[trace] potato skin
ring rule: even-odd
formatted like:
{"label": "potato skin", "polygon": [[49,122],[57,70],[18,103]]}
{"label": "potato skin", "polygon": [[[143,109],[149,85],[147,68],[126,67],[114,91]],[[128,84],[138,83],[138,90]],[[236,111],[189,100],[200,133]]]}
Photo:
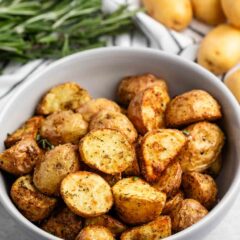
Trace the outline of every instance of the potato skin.
{"label": "potato skin", "polygon": [[0,154],[0,168],[5,171],[14,175],[19,176],[24,175],[30,173],[33,169],[36,163],[42,159],[43,154],[41,150],[38,146],[35,140],[33,140],[31,136],[27,138],[23,139],[18,142],[17,143]]}
{"label": "potato skin", "polygon": [[67,110],[74,110],[81,106],[83,104],[89,101],[91,98],[88,92],[84,89],[80,87],[77,83],[73,82],[68,82],[56,86],[50,89],[41,100],[38,105],[36,110],[37,114],[43,115],[47,115],[51,114],[55,112]]}
{"label": "potato skin", "polygon": [[28,219],[31,221],[35,222],[40,221],[44,219],[49,215],[56,205],[57,201],[55,198],[51,198],[44,195],[37,190],[34,185],[32,181],[32,177],[30,175],[26,175],[26,176],[19,177],[13,184],[11,188],[10,194],[13,201],[19,209],[22,214]]}
{"label": "potato skin", "polygon": [[84,136],[87,132],[88,127],[88,123],[84,120],[81,114],[77,113],[73,113],[73,112],[69,110],[70,111],[62,111],[54,113],[48,116],[43,123],[40,130],[40,135],[44,138],[45,138],[55,146],[60,144],[69,143],[78,144],[80,138]]}
{"label": "potato skin", "polygon": [[220,154],[214,162],[210,165],[208,169],[206,169],[205,173],[213,177],[214,178],[215,178],[220,174],[222,167],[222,163],[223,165],[222,160],[223,162],[222,157],[222,155]]}
{"label": "potato skin", "polygon": [[205,91],[201,90],[191,90],[175,97],[169,104],[166,111],[166,123],[168,127],[179,127],[187,125],[196,122],[202,121],[204,120],[208,121],[212,121],[222,118],[221,108],[219,104],[210,94]]}
{"label": "potato skin", "polygon": [[80,167],[79,162],[77,151],[77,147],[69,143],[67,144],[57,146],[53,149],[47,152],[46,152],[45,156],[42,161],[38,162],[34,171],[33,181],[38,190],[46,195],[50,195],[59,196],[60,185],[63,178],[69,174],[69,173],[78,171]]}
{"label": "potato skin", "polygon": [[146,182],[136,177],[131,177],[129,178],[125,178],[116,183],[112,188],[114,199],[115,207],[117,212],[119,216],[125,223],[132,224],[139,224],[148,222],[160,215],[165,204],[166,199],[166,195],[152,187]]}
{"label": "potato skin", "polygon": [[180,201],[184,200],[184,193],[181,191],[180,190],[177,194],[172,197],[168,199],[163,209],[162,214],[165,215],[169,215],[173,210],[180,202]]}

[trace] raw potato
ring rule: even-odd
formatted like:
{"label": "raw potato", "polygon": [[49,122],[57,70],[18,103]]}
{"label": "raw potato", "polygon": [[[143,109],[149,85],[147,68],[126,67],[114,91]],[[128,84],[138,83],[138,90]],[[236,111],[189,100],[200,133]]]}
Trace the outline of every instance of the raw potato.
{"label": "raw potato", "polygon": [[229,70],[240,61],[240,30],[231,26],[227,24],[222,24],[210,31],[203,40],[198,51],[197,60],[199,64],[211,71],[217,75],[220,75],[225,73]]}
{"label": "raw potato", "polygon": [[143,0],[144,5],[147,10],[148,14],[158,21],[170,28],[172,28],[178,31],[185,29],[188,26],[192,19],[192,10],[191,1],[189,0],[180,0],[182,1],[176,0]]}
{"label": "raw potato", "polygon": [[85,121],[90,122],[93,116],[102,110],[106,110],[111,111],[121,112],[121,108],[114,102],[110,100],[103,98],[99,98],[97,99],[93,99],[88,102],[77,109],[77,112],[82,114],[83,117]]}
{"label": "raw potato", "polygon": [[206,174],[202,174],[197,172],[189,172],[183,174],[182,183],[183,188],[187,198],[191,198],[196,200],[200,202],[202,205],[208,209],[210,209],[216,204],[217,198],[217,186],[213,178],[210,176]]}
{"label": "raw potato", "polygon": [[159,216],[154,220],[144,225],[132,228],[133,229],[128,230],[121,235],[121,240],[157,240],[165,238],[171,235],[171,220],[169,216]]}
{"label": "raw potato", "polygon": [[62,180],[60,191],[61,191],[61,195],[63,199],[66,204],[70,209],[72,211],[76,214],[83,217],[93,217],[101,215],[108,212],[111,208],[113,203],[113,198],[110,186],[108,184],[103,178],[96,174],[84,171],[78,171],[80,172],[71,173],[66,177]]}
{"label": "raw potato", "polygon": [[82,219],[78,216],[71,212],[67,207],[62,207],[61,205],[61,209],[59,209],[51,214],[51,215],[46,221],[45,220],[41,226],[42,229],[60,238],[67,240],[75,240],[76,237],[82,228]]}
{"label": "raw potato", "polygon": [[208,121],[213,121],[222,118],[221,108],[219,104],[210,94],[205,91],[201,90],[191,90],[193,91],[186,92],[174,98],[169,104],[166,111],[166,120],[167,126],[172,127],[178,127],[182,126],[196,122],[205,120]]}
{"label": "raw potato", "polygon": [[33,181],[38,190],[47,195],[51,195],[58,196],[59,194],[60,186],[61,182],[69,173],[79,171],[79,161],[77,152],[77,148],[71,144],[67,143],[69,144],[59,145],[50,151],[46,152],[45,156],[42,161],[38,162],[34,171]]}
{"label": "raw potato", "polygon": [[162,212],[163,215],[169,215],[173,210],[180,202],[180,201],[184,200],[184,196],[183,192],[179,191],[176,195],[169,199],[167,201]]}
{"label": "raw potato", "polygon": [[54,113],[48,116],[43,123],[40,130],[40,135],[44,138],[45,138],[51,142],[51,144],[56,145],[67,143],[69,143],[78,144],[81,137],[83,137],[87,132],[88,128],[88,124],[83,118],[81,114],[72,112],[71,110],[67,111],[62,111]]}
{"label": "raw potato", "polygon": [[172,129],[161,129],[159,130],[155,130],[146,134],[143,138],[141,142],[140,155],[140,163],[141,171],[145,179],[149,182],[154,182],[158,181],[162,173],[166,168],[170,162],[174,159],[184,146],[186,142],[186,137],[181,131]]}
{"label": "raw potato", "polygon": [[127,117],[123,114],[119,112],[114,112],[106,110],[102,110],[97,114],[93,117],[89,125],[89,130],[98,129],[109,128],[114,129],[119,131],[126,136],[131,143],[135,142],[138,136],[137,132],[133,125]]}
{"label": "raw potato", "polygon": [[79,149],[82,161],[86,164],[91,167],[107,174],[113,174],[111,175],[117,174],[122,172],[130,166],[133,162],[135,158],[135,152],[133,146],[129,143],[127,138],[117,130],[109,129],[96,129],[98,130],[93,130],[88,133],[80,142]]}
{"label": "raw potato", "polygon": [[158,85],[153,85],[144,90],[136,95],[132,100],[129,105],[128,110],[128,116],[136,128],[139,133],[144,134],[149,131],[156,129],[163,128],[165,127],[165,111],[170,100],[168,92]]}
{"label": "raw potato", "polygon": [[66,110],[74,110],[90,100],[91,98],[88,92],[84,89],[80,87],[77,83],[73,82],[67,82],[54,87],[47,92],[40,102],[37,107],[37,114],[47,115],[56,112]]}
{"label": "raw potato", "polygon": [[223,133],[221,129],[215,124],[207,122],[198,122],[200,123],[192,124],[184,130],[189,134],[187,143],[181,152],[177,157],[181,165],[183,172],[192,171],[201,172],[205,170],[210,167],[213,162],[217,159],[221,151],[224,144],[224,140],[225,138]]}
{"label": "raw potato", "polygon": [[151,186],[146,182],[137,177],[131,177],[129,178],[125,178],[121,180],[114,185],[112,189],[114,198],[115,207],[118,214],[121,219],[125,222],[129,224],[137,224],[146,223],[152,220],[161,214],[161,213],[166,201],[166,195],[163,193],[157,190]]}
{"label": "raw potato", "polygon": [[156,183],[152,186],[159,190],[166,193],[168,197],[173,196],[176,194],[180,187],[182,179],[182,170],[180,165],[179,162],[174,162],[170,164],[169,164],[165,170],[162,173],[160,177]]}
{"label": "raw potato", "polygon": [[22,214],[28,219],[31,221],[35,222],[40,221],[46,218],[51,212],[54,208],[57,202],[56,198],[51,198],[44,195],[37,190],[34,185],[32,181],[32,177],[30,175],[26,175],[19,178],[14,182],[11,188],[10,194],[13,201],[19,209]]}
{"label": "raw potato", "polygon": [[4,141],[6,148],[8,148],[12,146],[18,142],[19,141],[25,138],[29,138],[36,139],[37,134],[42,122],[44,119],[44,118],[39,116],[35,116],[27,120],[21,127],[11,134],[7,136],[6,140]]}
{"label": "raw potato", "polygon": [[36,163],[36,162],[40,161],[43,155],[42,151],[41,150],[38,146],[35,140],[34,140],[30,137],[31,138],[26,138],[18,142],[17,143],[0,154],[0,168],[5,171],[14,175],[18,176],[30,173],[33,169]]}
{"label": "raw potato", "polygon": [[76,238],[75,240],[115,240],[114,236],[113,235],[110,231],[110,230],[102,226],[89,226],[82,229],[82,230]]}
{"label": "raw potato", "polygon": [[116,219],[112,217],[109,215],[103,215],[93,218],[89,218],[85,219],[85,225],[84,223],[85,228],[87,226],[98,225],[103,226],[110,230],[114,236],[120,234],[127,229],[126,225],[125,225]]}
{"label": "raw potato", "polygon": [[178,205],[174,208],[170,215],[171,216],[172,224],[172,230],[177,232],[185,229],[196,223],[201,220],[204,216],[206,216],[208,212],[206,208],[203,206],[197,201],[193,199],[186,199],[181,201],[180,201]]}
{"label": "raw potato", "polygon": [[221,4],[221,0],[191,0],[193,9],[194,16],[199,20],[211,25],[216,25],[221,23],[225,21],[225,17]]}

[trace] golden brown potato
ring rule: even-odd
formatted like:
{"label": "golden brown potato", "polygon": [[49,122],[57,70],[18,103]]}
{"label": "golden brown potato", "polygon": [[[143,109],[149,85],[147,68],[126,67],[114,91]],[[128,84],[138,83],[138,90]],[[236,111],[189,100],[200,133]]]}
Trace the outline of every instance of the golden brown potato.
{"label": "golden brown potato", "polygon": [[240,30],[231,26],[227,24],[223,24],[218,26],[209,32],[205,37],[201,43],[198,52],[197,59],[198,63],[209,70],[218,75],[225,73],[229,70],[240,61]]}
{"label": "golden brown potato", "polygon": [[133,162],[135,158],[135,153],[134,149],[130,143],[129,143],[127,138],[117,130],[109,129],[96,129],[98,130],[93,130],[88,133],[80,142],[79,149],[82,161],[89,166],[94,169],[96,169],[107,174],[113,174],[111,175],[117,174],[122,172],[130,166]]}
{"label": "golden brown potato", "polygon": [[78,171],[80,172],[71,173],[66,177],[62,181],[60,190],[62,198],[66,204],[70,209],[72,211],[76,214],[83,217],[93,217],[101,215],[109,211],[112,206],[113,202],[113,198],[110,186],[108,184],[103,178],[96,174],[84,171]]}
{"label": "golden brown potato", "polygon": [[19,177],[13,184],[11,188],[10,194],[13,201],[19,209],[22,214],[28,219],[31,221],[35,222],[40,221],[46,218],[51,212],[54,208],[57,202],[56,198],[51,198],[44,195],[37,190],[34,185],[32,181],[32,177],[30,175],[26,175],[26,176]]}
{"label": "golden brown potato", "polygon": [[188,172],[183,174],[182,183],[182,187],[183,185],[184,192],[187,198],[191,198],[196,200],[200,202],[202,205],[208,209],[210,209],[216,204],[217,198],[217,192],[218,192],[216,183],[212,177],[206,174],[202,174],[197,172]]}
{"label": "golden brown potato", "polygon": [[57,146],[53,149],[47,152],[46,153],[42,161],[38,162],[34,171],[33,181],[38,190],[43,193],[47,195],[51,195],[58,196],[59,194],[60,186],[61,182],[64,178],[66,176],[70,173],[78,171],[80,167],[79,164],[77,149],[76,147],[69,143],[67,144]]}
{"label": "golden brown potato", "polygon": [[181,150],[184,146],[186,142],[186,137],[181,131],[173,129],[162,129],[158,130],[155,130],[146,134],[143,138],[141,142],[140,155],[140,163],[141,171],[145,179],[149,182],[156,182],[160,178],[161,174],[166,168],[168,164],[172,161]]}
{"label": "golden brown potato", "polygon": [[88,102],[77,109],[77,112],[82,114],[83,117],[85,121],[90,122],[93,116],[102,110],[106,110],[111,111],[121,112],[121,108],[114,102],[110,100],[103,98],[96,98],[98,99],[93,99]]}
{"label": "golden brown potato", "polygon": [[116,112],[106,110],[102,110],[97,114],[93,117],[89,125],[89,130],[98,129],[109,128],[114,129],[119,131],[126,136],[131,143],[135,142],[138,136],[137,132],[133,125],[127,117],[123,114],[119,112],[114,111]]}
{"label": "golden brown potato", "polygon": [[188,133],[188,139],[187,143],[176,159],[180,162],[183,172],[192,171],[202,172],[203,171],[210,167],[211,164],[216,160],[220,153],[224,144],[224,134],[220,128],[215,124],[207,122],[198,122],[200,123],[193,124],[186,128],[186,132]]}
{"label": "golden brown potato", "polygon": [[121,180],[114,185],[112,189],[114,198],[115,207],[118,214],[121,219],[125,222],[131,224],[139,224],[148,222],[160,215],[165,204],[166,199],[166,195],[152,187],[146,182],[137,177],[131,177],[129,178],[125,178]]}
{"label": "golden brown potato", "polygon": [[172,225],[172,230],[177,232],[183,230],[199,221],[200,220],[205,216],[206,216],[208,212],[206,208],[203,206],[197,201],[193,199],[185,199],[181,201],[180,201],[178,205],[171,212],[170,217],[171,215]]}
{"label": "golden brown potato", "polygon": [[18,142],[14,145],[0,154],[0,168],[5,171],[15,175],[18,176],[30,173],[33,169],[37,161],[40,161],[43,155],[43,154],[41,150],[38,146],[35,140],[34,141],[31,137],[29,138],[30,137],[23,139]]}
{"label": "golden brown potato", "polygon": [[151,16],[158,21],[170,28],[172,28],[178,31],[182,30],[188,26],[192,19],[192,10],[191,1],[189,0],[180,0],[182,1],[176,0],[143,0],[144,5],[149,15]]}
{"label": "golden brown potato", "polygon": [[169,216],[159,216],[154,220],[144,225],[135,227],[131,229],[124,232],[121,236],[121,240],[157,240],[165,238],[171,235],[171,220]]}
{"label": "golden brown potato", "polygon": [[221,153],[217,158],[209,167],[209,168],[204,172],[210,175],[215,178],[219,175],[222,168],[222,158]]}
{"label": "golden brown potato", "polygon": [[112,217],[109,215],[102,215],[97,217],[91,218],[89,218],[85,219],[84,227],[88,226],[97,225],[103,226],[110,230],[114,236],[120,234],[127,229],[126,225],[125,225],[116,219]]}
{"label": "golden brown potato", "polygon": [[211,25],[216,25],[221,23],[225,21],[225,16],[223,12],[221,4],[221,0],[191,0],[193,9],[194,16],[199,20]]}
{"label": "golden brown potato", "polygon": [[169,164],[165,170],[162,173],[158,180],[153,186],[154,187],[159,190],[166,193],[168,197],[173,196],[176,194],[180,187],[182,179],[182,170],[180,165],[179,162],[174,162],[170,164]]}
{"label": "golden brown potato", "polygon": [[139,133],[144,134],[149,131],[156,129],[165,127],[165,111],[170,100],[168,92],[158,85],[153,85],[144,90],[136,95],[132,100],[129,105],[128,110],[128,116],[136,128]]}
{"label": "golden brown potato", "polygon": [[174,98],[169,104],[166,111],[166,122],[167,126],[172,127],[178,127],[182,126],[196,122],[205,120],[208,121],[213,121],[222,118],[221,108],[217,101],[208,93],[204,91],[200,90],[191,90],[193,91],[186,92]]}
{"label": "golden brown potato", "polygon": [[81,114],[77,113],[73,113],[73,112],[69,110],[70,111],[62,111],[54,113],[48,116],[43,123],[40,130],[40,134],[42,137],[47,139],[51,144],[56,145],[67,143],[79,144],[78,143],[80,138],[84,136],[87,132],[88,127],[88,123],[84,120]]}
{"label": "golden brown potato", "polygon": [[80,87],[77,83],[73,82],[67,82],[54,87],[47,92],[40,102],[37,107],[37,112],[38,114],[47,115],[56,112],[66,110],[74,110],[76,109],[90,100],[91,98],[88,92],[84,89]]}
{"label": "golden brown potato", "polygon": [[61,205],[61,208],[57,209],[57,211],[54,211],[48,219],[41,224],[41,228],[46,231],[60,238],[67,240],[75,240],[76,237],[82,228],[82,219],[78,216],[71,212],[67,207],[63,207],[63,209]]}
{"label": "golden brown potato", "polygon": [[115,240],[114,235],[110,232],[111,231],[103,226],[92,225],[94,226],[89,226],[82,229],[82,230],[76,238],[75,240]]}
{"label": "golden brown potato", "polygon": [[131,166],[129,166],[126,170],[122,172],[122,174],[124,177],[133,176],[140,176],[140,170],[137,158],[135,156],[135,158]]}

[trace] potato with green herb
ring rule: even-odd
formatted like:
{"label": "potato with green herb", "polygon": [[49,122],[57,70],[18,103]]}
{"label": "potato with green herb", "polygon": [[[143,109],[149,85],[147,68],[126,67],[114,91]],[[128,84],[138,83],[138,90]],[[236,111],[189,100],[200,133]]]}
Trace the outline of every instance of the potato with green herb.
{"label": "potato with green herb", "polygon": [[163,215],[169,215],[173,210],[180,202],[180,201],[184,200],[184,193],[181,191],[180,191],[173,196],[169,198],[166,202],[166,203],[162,212]]}

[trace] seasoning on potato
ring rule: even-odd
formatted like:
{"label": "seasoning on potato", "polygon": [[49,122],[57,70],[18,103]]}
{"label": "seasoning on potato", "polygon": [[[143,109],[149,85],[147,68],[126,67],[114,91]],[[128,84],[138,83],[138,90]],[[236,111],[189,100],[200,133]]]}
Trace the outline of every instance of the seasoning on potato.
{"label": "seasoning on potato", "polygon": [[208,169],[206,169],[205,173],[209,174],[210,175],[214,178],[216,178],[220,173],[222,168],[223,162],[222,155],[220,154],[214,162],[210,165]]}

